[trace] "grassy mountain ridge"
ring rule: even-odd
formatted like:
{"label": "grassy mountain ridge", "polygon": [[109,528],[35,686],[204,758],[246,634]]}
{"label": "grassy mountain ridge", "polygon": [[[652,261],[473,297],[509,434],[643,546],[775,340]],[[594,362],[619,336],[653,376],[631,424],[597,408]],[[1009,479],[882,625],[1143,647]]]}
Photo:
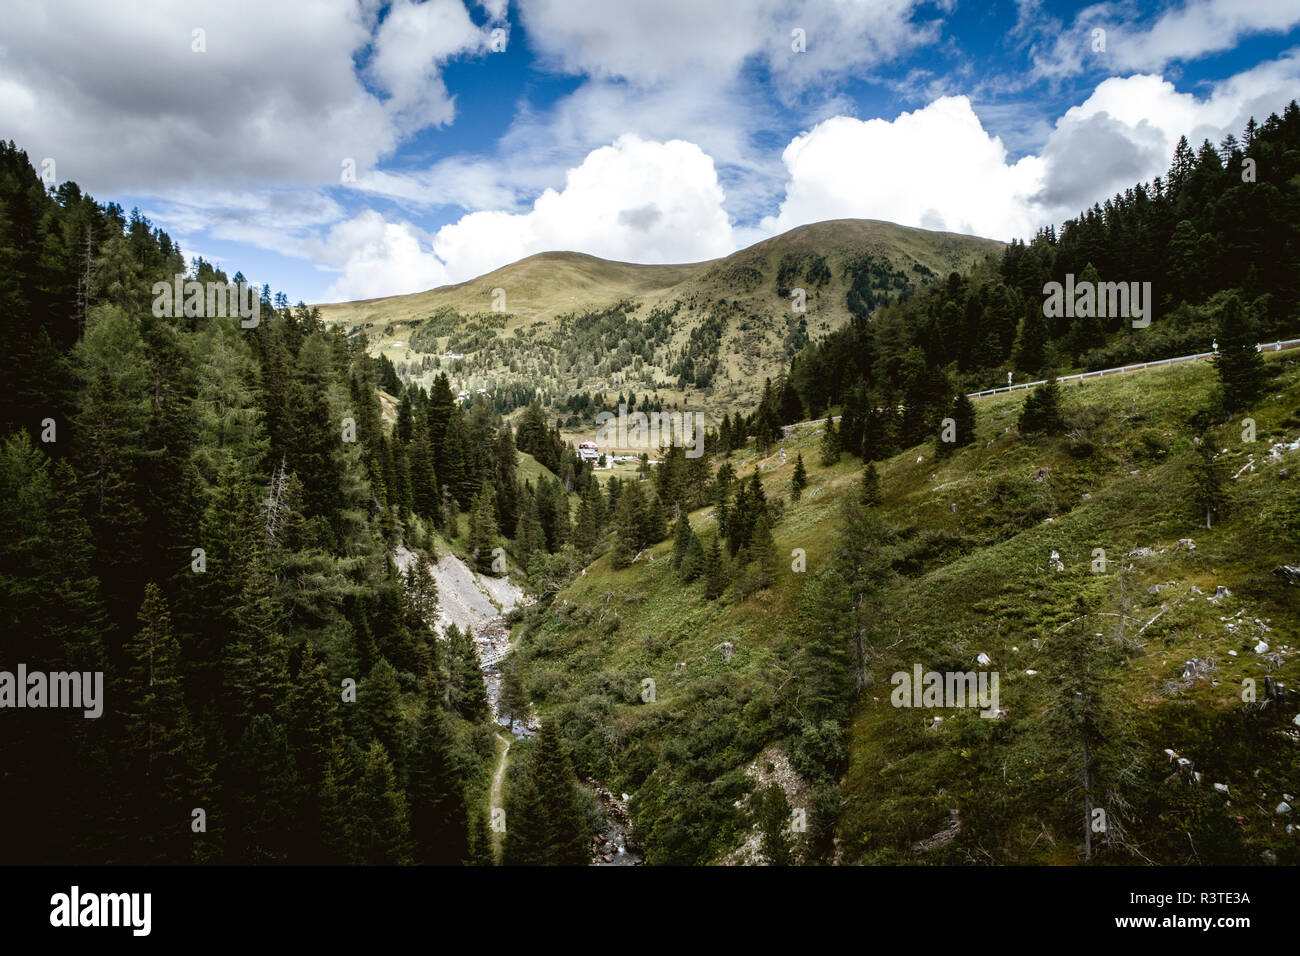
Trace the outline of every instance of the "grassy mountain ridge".
{"label": "grassy mountain ridge", "polygon": [[[855,311],[863,314],[928,282],[966,268],[1003,244],[994,241],[864,220],[835,220],[799,227],[721,259],[686,265],[634,265],[564,251],[534,255],[468,282],[411,295],[319,306],[324,322],[366,334],[371,352],[391,359],[401,376],[427,385],[437,371],[449,368],[455,389],[497,395],[496,410],[507,413],[541,389],[551,403],[581,392],[655,391],[665,403],[709,407],[717,413],[753,406],[766,376],[775,377],[808,339],[843,326]],[[795,312],[791,295],[804,288],[806,312]],[[496,289],[504,290],[505,311],[492,311]],[[465,357],[443,360],[446,352]]]}

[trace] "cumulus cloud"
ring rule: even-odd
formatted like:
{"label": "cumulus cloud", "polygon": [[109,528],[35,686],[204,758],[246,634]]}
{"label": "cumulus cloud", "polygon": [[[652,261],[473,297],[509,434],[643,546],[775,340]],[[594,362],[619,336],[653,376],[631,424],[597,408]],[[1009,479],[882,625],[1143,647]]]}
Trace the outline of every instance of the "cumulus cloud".
{"label": "cumulus cloud", "polygon": [[[450,121],[454,105],[439,75],[440,66],[452,57],[482,50],[484,31],[474,27],[459,0],[435,0],[422,6],[399,0],[381,25],[372,6],[349,0],[224,0],[183,5],[156,0],[113,6],[89,0],[52,5],[40,0],[14,0],[6,5],[4,33],[0,38],[0,127],[34,156],[55,158],[60,178],[74,179],[95,193],[144,193],[196,200],[192,187],[244,189],[275,185],[317,186],[339,182],[342,160],[351,159],[359,172],[369,169],[415,127]],[[361,84],[353,56],[373,44],[367,71],[375,91]]]}
{"label": "cumulus cloud", "polygon": [[790,178],[779,213],[762,221],[763,228],[775,234],[805,223],[837,218],[873,218],[926,228],[1008,239],[1031,232],[1043,212],[1032,198],[1041,188],[1044,173],[1042,160],[1030,155],[1012,164],[1002,143],[984,130],[966,96],[944,97],[923,108],[890,120],[862,120],[841,116],[826,120],[788,144],[782,156]]}
{"label": "cumulus cloud", "polygon": [[408,223],[392,223],[370,210],[332,229],[328,237],[310,251],[342,273],[326,293],[330,300],[360,298],[411,291],[467,280],[537,252],[569,249],[616,260],[649,263],[697,261],[730,254],[736,247],[712,159],[695,144],[682,141],[655,142],[627,134],[610,145],[593,150],[578,166],[568,171],[563,189],[546,189],[525,213],[490,210],[472,212],[428,237]]}
{"label": "cumulus cloud", "polygon": [[301,251],[318,262],[342,273],[325,292],[325,301],[364,299],[420,291],[445,284],[449,281],[445,265],[428,249],[428,238],[421,230],[407,222],[389,222],[375,210],[365,210],[354,217],[334,226],[322,240],[308,242]]}
{"label": "cumulus cloud", "polygon": [[966,96],[946,97],[891,121],[833,117],[794,139],[782,153],[789,180],[779,214],[762,220],[762,230],[771,235],[809,222],[842,217],[875,218],[923,228],[976,234],[1005,240],[1030,237],[1041,226],[1057,223],[1118,192],[1166,172],[1179,137],[1186,134],[1194,148],[1205,138],[1216,144],[1227,132],[1239,133],[1251,115],[1261,119],[1292,97],[1300,82],[1300,54],[1291,54],[1215,84],[1206,98],[1180,92],[1162,76],[1144,74],[1106,79],[1081,103],[1061,115],[1039,151],[1011,164],[1001,140],[987,133]]}
{"label": "cumulus cloud", "polygon": [[391,8],[375,34],[368,74],[390,95],[389,110],[403,130],[450,123],[454,115],[454,104],[441,77],[441,65],[455,55],[486,50],[489,34],[475,25],[460,0],[428,0],[418,3],[407,0],[399,0]]}
{"label": "cumulus cloud", "polygon": [[1059,216],[1071,214],[1137,183],[1166,173],[1178,139],[1185,134],[1194,148],[1205,138],[1216,144],[1229,132],[1239,135],[1250,115],[1262,119],[1292,97],[1300,84],[1300,54],[1291,54],[1232,77],[1214,86],[1206,98],[1178,92],[1172,83],[1157,75],[1114,77],[1103,81],[1083,103],[1068,110],[1058,121],[1041,152],[1046,172],[1041,193],[1035,198]]}

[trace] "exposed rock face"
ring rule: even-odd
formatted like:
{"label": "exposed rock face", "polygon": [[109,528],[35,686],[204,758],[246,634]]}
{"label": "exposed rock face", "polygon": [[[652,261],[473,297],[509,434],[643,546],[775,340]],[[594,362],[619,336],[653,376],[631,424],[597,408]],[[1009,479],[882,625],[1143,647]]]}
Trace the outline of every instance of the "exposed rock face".
{"label": "exposed rock face", "polygon": [[[513,609],[525,603],[525,595],[521,588],[507,577],[497,578],[475,572],[454,553],[448,552],[428,565],[437,585],[440,614],[436,629],[441,636],[453,622],[460,631],[471,630],[484,674],[493,719],[504,727],[508,724],[499,715],[500,676],[499,665],[509,651],[509,631],[502,618]],[[418,556],[403,544],[394,550],[394,561],[402,573]],[[534,719],[527,724],[516,721],[513,732],[517,736],[531,736],[539,727]]]}

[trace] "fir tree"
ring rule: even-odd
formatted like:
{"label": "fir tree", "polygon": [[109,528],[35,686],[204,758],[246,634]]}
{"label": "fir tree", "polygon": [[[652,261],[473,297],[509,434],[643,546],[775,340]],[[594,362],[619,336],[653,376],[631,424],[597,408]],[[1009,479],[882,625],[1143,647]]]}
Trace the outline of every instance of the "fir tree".
{"label": "fir tree", "polygon": [[1263,392],[1267,378],[1267,371],[1261,355],[1257,350],[1253,322],[1242,306],[1239,296],[1233,293],[1225,302],[1219,314],[1217,330],[1218,354],[1213,359],[1220,382],[1223,410],[1230,413],[1244,410]]}
{"label": "fir tree", "polygon": [[841,452],[839,439],[833,419],[828,413],[825,422],[825,426],[820,446],[821,458],[821,463],[825,468],[838,463]]}
{"label": "fir tree", "polygon": [[352,832],[356,843],[356,851],[360,862],[371,865],[402,865],[411,863],[409,810],[406,797],[398,784],[394,766],[381,742],[377,740],[372,742],[366,754],[361,778],[358,784],[352,806],[353,816]]}
{"label": "fir tree", "polygon": [[727,571],[722,551],[716,536],[705,555],[703,574],[705,585],[705,596],[710,600],[716,600],[721,596],[727,585]]}
{"label": "fir tree", "polygon": [[467,862],[470,855],[468,814],[465,793],[465,776],[453,753],[454,738],[437,686],[431,679],[425,683],[425,709],[419,723],[412,752],[409,790],[410,804],[410,827],[415,859],[420,864],[452,866]]}
{"label": "fir tree", "polygon": [[807,475],[801,452],[797,456],[794,470],[791,482],[791,497],[792,501],[796,502],[800,500],[802,493],[807,484]]}
{"label": "fir tree", "polygon": [[578,781],[554,720],[549,718],[543,721],[528,758],[525,784],[511,789],[507,810],[507,828],[502,861],[509,865],[583,865],[587,863],[589,838],[585,819],[578,796]]}
{"label": "fir tree", "polygon": [[878,473],[873,462],[869,462],[863,474],[863,478],[859,497],[862,505],[867,508],[879,507],[884,502]]}
{"label": "fir tree", "polygon": [[1019,430],[1024,437],[1058,434],[1064,427],[1059,408],[1059,387],[1053,375],[1032,390],[1026,399],[1018,423]]}

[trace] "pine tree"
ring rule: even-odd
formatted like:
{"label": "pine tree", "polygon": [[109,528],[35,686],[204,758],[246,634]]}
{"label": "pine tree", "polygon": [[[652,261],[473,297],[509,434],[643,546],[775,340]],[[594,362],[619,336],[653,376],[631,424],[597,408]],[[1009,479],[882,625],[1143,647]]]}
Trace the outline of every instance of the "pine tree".
{"label": "pine tree", "polygon": [[821,464],[825,467],[829,467],[839,462],[841,451],[839,439],[833,419],[828,413],[820,446]]}
{"label": "pine tree", "polygon": [[705,596],[710,600],[716,600],[721,596],[727,585],[727,572],[722,551],[716,536],[705,556],[703,575],[705,582]]}
{"label": "pine tree", "polygon": [[1213,359],[1220,382],[1223,410],[1230,413],[1244,410],[1263,392],[1267,378],[1267,371],[1261,355],[1255,347],[1254,322],[1244,309],[1239,296],[1233,293],[1225,302],[1219,314],[1217,330],[1218,354]]}
{"label": "pine tree", "polygon": [[406,798],[397,781],[397,774],[382,743],[377,740],[372,742],[366,754],[362,775],[356,790],[352,808],[354,815],[352,829],[360,862],[371,865],[402,865],[411,863],[409,810]]}
{"label": "pine tree", "polygon": [[527,721],[530,703],[528,687],[526,681],[524,666],[516,654],[511,654],[504,663],[501,670],[501,680],[498,707],[499,714],[509,720],[509,729],[513,733],[515,721]]}
{"label": "pine tree", "polygon": [[544,720],[528,757],[525,784],[511,788],[507,809],[507,828],[502,860],[508,865],[584,865],[588,862],[589,838],[585,819],[578,796],[578,781],[554,720],[549,718]]}
{"label": "pine tree", "polygon": [[433,681],[425,681],[425,710],[420,720],[412,753],[409,790],[410,808],[410,827],[415,859],[423,865],[455,866],[467,862],[470,855],[468,811],[465,794],[465,775],[453,752],[454,738],[437,686]]}
{"label": "pine tree", "polygon": [[1226,507],[1225,484],[1226,479],[1223,466],[1217,461],[1212,434],[1207,432],[1195,442],[1193,458],[1189,469],[1192,481],[1192,495],[1199,512],[1204,515],[1206,530],[1211,529],[1214,517]]}
{"label": "pine tree", "polygon": [[864,472],[860,494],[860,500],[863,507],[870,508],[878,507],[884,502],[878,473],[873,462],[869,462]]}
{"label": "pine tree", "polygon": [[1051,435],[1059,433],[1064,427],[1059,408],[1059,386],[1053,374],[1044,383],[1035,387],[1026,399],[1018,423],[1019,430],[1023,436]]}
{"label": "pine tree", "polygon": [[802,493],[807,484],[807,475],[801,452],[797,456],[794,470],[791,482],[791,497],[792,501],[796,502],[800,500]]}

